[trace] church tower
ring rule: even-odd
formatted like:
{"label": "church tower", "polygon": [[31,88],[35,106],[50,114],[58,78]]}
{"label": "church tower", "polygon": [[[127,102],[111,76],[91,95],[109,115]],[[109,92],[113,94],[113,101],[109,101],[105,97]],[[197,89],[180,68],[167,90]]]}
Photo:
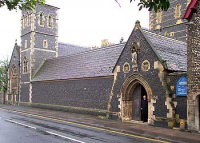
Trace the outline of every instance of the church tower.
{"label": "church tower", "polygon": [[32,102],[32,87],[31,80],[34,76],[40,66],[41,66],[45,59],[47,59],[55,57],[58,55],[58,13],[57,15],[58,8],[53,6],[47,5],[46,4],[42,6],[42,5],[37,4],[34,10],[30,11],[24,10],[22,10],[22,16],[21,21],[22,25],[21,30],[21,50],[20,55],[21,67],[20,71],[21,75],[20,80],[20,101],[23,102]]}
{"label": "church tower", "polygon": [[164,36],[176,39],[182,41],[186,42],[187,37],[187,33],[186,28],[187,30],[187,24],[186,26],[187,21],[182,19],[182,17],[187,7],[191,0],[169,0],[170,2],[170,6],[168,10],[166,11],[160,11],[156,13],[153,11],[150,12],[150,14],[149,29],[153,32],[158,33]]}

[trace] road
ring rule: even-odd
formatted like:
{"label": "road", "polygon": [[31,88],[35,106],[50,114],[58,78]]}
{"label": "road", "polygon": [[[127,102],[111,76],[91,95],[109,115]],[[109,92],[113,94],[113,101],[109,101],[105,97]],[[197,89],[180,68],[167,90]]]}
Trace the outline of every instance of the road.
{"label": "road", "polygon": [[0,143],[61,143],[65,142],[70,143],[145,143],[160,142],[157,140],[153,140],[146,138],[123,135],[116,133],[99,129],[97,128],[91,128],[86,126],[82,126],[68,123],[64,123],[57,121],[53,121],[44,118],[42,119],[16,113],[5,111],[0,110]]}

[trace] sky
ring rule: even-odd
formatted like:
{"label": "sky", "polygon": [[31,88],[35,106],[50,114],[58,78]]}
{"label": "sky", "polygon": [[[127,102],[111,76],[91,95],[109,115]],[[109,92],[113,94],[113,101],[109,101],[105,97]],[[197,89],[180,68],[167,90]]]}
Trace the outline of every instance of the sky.
{"label": "sky", "polygon": [[[59,18],[58,41],[78,45],[89,47],[96,46],[101,46],[101,39],[108,39],[112,43],[119,43],[122,36],[126,41],[134,27],[136,19],[141,22],[141,26],[148,29],[149,21],[149,12],[145,9],[138,11],[137,5],[139,0],[134,1],[130,4],[130,0],[118,0],[121,6],[121,7],[113,0],[46,0],[46,3],[52,5],[59,7]],[[5,7],[0,8],[0,60],[9,59],[11,55],[16,39],[17,39],[18,46],[22,44],[20,39],[21,33],[21,10],[16,10],[10,11]]]}

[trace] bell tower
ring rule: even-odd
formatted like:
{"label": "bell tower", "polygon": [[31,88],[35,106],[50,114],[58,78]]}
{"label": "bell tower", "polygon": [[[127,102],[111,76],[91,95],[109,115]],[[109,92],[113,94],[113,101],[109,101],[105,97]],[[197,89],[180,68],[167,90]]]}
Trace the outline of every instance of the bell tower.
{"label": "bell tower", "polygon": [[186,28],[187,30],[187,24],[186,26],[187,21],[182,19],[182,17],[187,7],[191,0],[169,0],[170,2],[170,6],[168,10],[166,11],[158,11],[156,14],[153,10],[150,12],[149,23],[149,27],[150,31],[160,34],[164,36],[168,37],[182,41],[186,42],[187,37],[187,33]]}
{"label": "bell tower", "polygon": [[46,5],[41,5],[37,4],[34,10],[31,11],[23,10],[22,9],[21,27],[21,52],[20,57],[21,65],[20,74],[21,72],[20,90],[21,88],[20,96],[20,100],[23,102],[32,102],[32,87],[31,80],[38,69],[43,62],[47,59],[55,57],[58,55],[58,15],[57,13],[59,8],[50,5],[44,4]]}

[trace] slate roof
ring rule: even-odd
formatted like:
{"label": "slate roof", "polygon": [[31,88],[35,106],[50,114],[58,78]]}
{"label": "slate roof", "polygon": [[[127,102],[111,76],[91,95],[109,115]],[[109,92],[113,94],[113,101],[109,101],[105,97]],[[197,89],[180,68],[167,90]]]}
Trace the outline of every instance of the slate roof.
{"label": "slate roof", "polygon": [[161,58],[162,60],[166,61],[167,67],[168,70],[177,71],[187,71],[187,43],[162,36],[158,34],[153,33],[143,29],[144,30],[142,30],[145,36],[151,43],[152,44],[155,51]]}
{"label": "slate roof", "polygon": [[64,57],[65,56],[46,60],[34,77],[33,80],[34,81],[52,80],[59,79],[71,79],[76,78],[93,77],[106,76],[113,75],[112,70],[123,49],[125,45],[125,43],[121,43],[123,44],[112,45],[107,47],[99,48],[75,54]]}
{"label": "slate roof", "polygon": [[72,44],[59,42],[58,45],[58,56],[66,56],[82,52],[90,50],[90,48],[80,46]]}

